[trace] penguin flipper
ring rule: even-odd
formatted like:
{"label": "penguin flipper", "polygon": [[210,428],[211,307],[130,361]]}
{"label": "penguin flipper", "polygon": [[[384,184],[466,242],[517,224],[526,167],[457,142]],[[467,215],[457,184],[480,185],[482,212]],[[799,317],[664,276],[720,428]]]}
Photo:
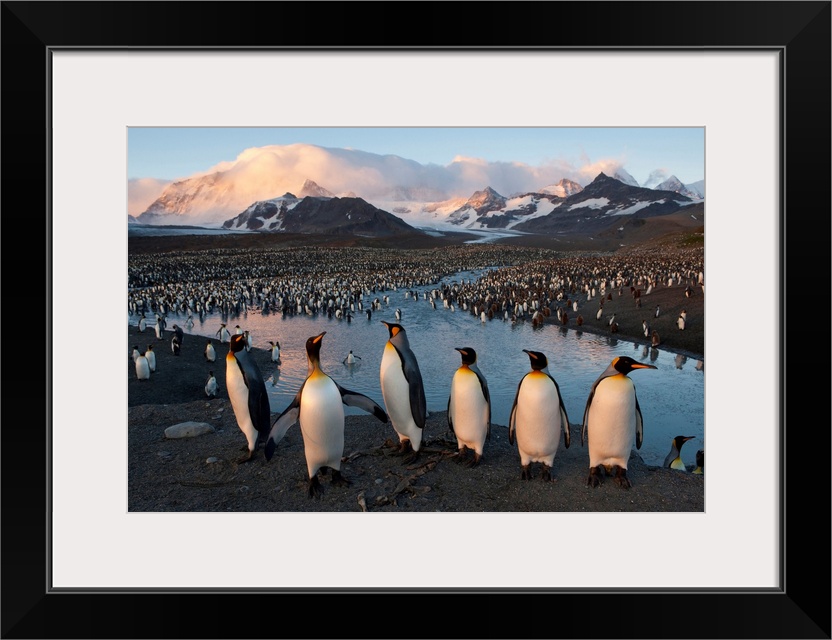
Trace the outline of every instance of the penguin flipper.
{"label": "penguin flipper", "polygon": [[510,444],[514,445],[514,436],[516,424],[515,418],[517,405],[519,396],[520,388],[526,376],[524,375],[519,384],[515,396],[510,414],[509,425],[509,440]]}
{"label": "penguin flipper", "polygon": [[636,397],[636,426],[636,432],[635,436],[636,440],[636,448],[640,450],[643,440],[643,420],[642,415],[638,401]]}
{"label": "penguin flipper", "polygon": [[486,430],[486,440],[490,440],[491,424],[491,407],[490,394],[487,382],[484,376],[477,367],[472,367],[480,382],[482,392],[488,407],[488,414]]}
{"label": "penguin flipper", "polygon": [[426,400],[421,373],[415,360],[412,356],[408,358],[397,347],[396,350],[400,358],[404,375],[408,382],[409,388],[410,403],[412,415],[415,423],[420,429],[424,428],[426,420]]}
{"label": "penguin flipper", "polygon": [[555,386],[558,395],[560,416],[562,429],[564,433],[564,443],[566,448],[569,448],[571,439],[570,432],[569,420],[560,390],[557,381],[549,373],[549,377]]}
{"label": "penguin flipper", "polygon": [[271,427],[264,451],[266,460],[270,460],[273,455],[276,446],[284,436],[288,429],[298,421],[300,410],[300,400],[303,387],[301,388],[287,408],[280,414]]}
{"label": "penguin flipper", "polygon": [[387,414],[381,406],[369,397],[365,395],[342,387],[336,383],[338,390],[341,395],[342,401],[345,405],[358,408],[370,413],[383,423],[387,423],[389,419]]}
{"label": "penguin flipper", "polygon": [[562,425],[564,436],[564,443],[566,448],[569,448],[571,441],[570,425],[567,414],[564,405],[561,399],[560,410]]}
{"label": "penguin flipper", "polygon": [[588,417],[591,404],[597,387],[603,377],[602,375],[593,385],[587,400],[583,417],[581,436],[581,445],[584,446],[587,439],[587,433]]}
{"label": "penguin flipper", "polygon": [[449,428],[452,433],[454,433],[453,423],[452,402],[452,394],[449,396],[447,408],[447,419]]}
{"label": "penguin flipper", "polygon": [[257,367],[249,362],[241,362],[239,358],[235,358],[239,367],[248,391],[248,407],[252,422],[258,432],[258,440],[265,438],[269,431],[269,424],[271,413],[267,390]]}

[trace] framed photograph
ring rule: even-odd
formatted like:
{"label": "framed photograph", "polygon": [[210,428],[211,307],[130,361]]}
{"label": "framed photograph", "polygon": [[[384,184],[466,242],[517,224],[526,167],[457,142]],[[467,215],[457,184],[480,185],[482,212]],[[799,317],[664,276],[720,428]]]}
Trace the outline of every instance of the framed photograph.
{"label": "framed photograph", "polygon": [[[830,2],[652,3],[481,3],[401,3],[396,38],[373,26],[382,5],[283,3],[2,3],[6,236],[11,265],[4,283],[14,325],[18,308],[38,304],[16,339],[7,331],[3,501],[2,637],[273,637],[286,596],[294,607],[352,596],[360,623],[336,627],[291,627],[297,637],[432,637],[450,614],[459,637],[511,636],[518,619],[513,604],[567,612],[553,619],[535,614],[522,633],[530,637],[830,638],[829,521],[813,513],[830,505],[827,463],[806,458],[806,445],[829,452],[829,429],[800,430],[807,418],[787,420],[785,372],[806,380],[804,344],[787,351],[788,300],[817,300],[817,279],[800,264],[787,271],[786,258],[829,256],[829,204],[815,202],[830,193]],[[125,487],[129,456],[125,426],[123,373],[128,127],[695,126],[706,130],[708,301],[706,335],[709,363],[706,399],[709,457],[705,514],[512,514],[461,521],[446,514],[399,514],[384,520],[368,514],[128,513]],[[496,606],[473,618],[442,611],[451,597],[484,598]],[[459,533],[484,536],[474,547],[482,557],[468,558]],[[39,287],[28,270],[43,263],[47,270]],[[18,249],[34,237],[46,255]],[[45,406],[43,428],[26,412]],[[43,360],[22,353],[44,344]],[[755,437],[736,441],[753,423]],[[238,611],[242,594],[256,603]],[[412,596],[422,613],[412,620]]]}

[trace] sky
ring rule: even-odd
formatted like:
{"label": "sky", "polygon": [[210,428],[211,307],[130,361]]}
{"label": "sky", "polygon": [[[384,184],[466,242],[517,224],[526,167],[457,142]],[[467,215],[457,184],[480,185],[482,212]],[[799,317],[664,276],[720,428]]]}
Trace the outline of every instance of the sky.
{"label": "sky", "polygon": [[429,166],[445,167],[464,159],[467,167],[477,166],[502,175],[527,168],[539,175],[569,177],[586,185],[600,171],[611,165],[620,165],[641,185],[646,185],[654,172],[660,172],[651,187],[674,174],[685,185],[705,178],[705,127],[551,128],[521,127],[401,127],[318,127],[314,128],[190,127],[130,127],[128,131],[128,173],[131,201],[141,202],[131,213],[153,199],[168,182],[207,172],[218,167],[227,169],[246,149],[302,143],[333,149],[353,149],[382,156],[393,155]]}

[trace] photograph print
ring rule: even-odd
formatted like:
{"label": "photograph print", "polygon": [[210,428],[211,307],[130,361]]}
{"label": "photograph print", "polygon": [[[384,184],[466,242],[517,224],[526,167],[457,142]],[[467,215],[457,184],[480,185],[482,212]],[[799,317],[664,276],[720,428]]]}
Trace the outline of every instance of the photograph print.
{"label": "photograph print", "polygon": [[705,512],[705,127],[379,127],[375,128],[129,127],[127,248],[128,512]]}

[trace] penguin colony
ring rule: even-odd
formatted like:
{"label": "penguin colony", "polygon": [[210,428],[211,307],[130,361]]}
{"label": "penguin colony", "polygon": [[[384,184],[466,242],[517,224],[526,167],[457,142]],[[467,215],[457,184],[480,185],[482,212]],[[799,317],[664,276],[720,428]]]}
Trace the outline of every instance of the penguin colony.
{"label": "penguin colony", "polygon": [[[427,411],[423,383],[416,355],[411,348],[402,324],[382,321],[388,332],[379,371],[384,407],[366,395],[344,388],[321,369],[320,355],[324,332],[306,340],[308,375],[291,402],[272,422],[268,397],[262,375],[247,348],[247,332],[232,334],[226,358],[226,386],[237,423],[247,442],[237,463],[250,462],[258,448],[265,445],[265,459],[269,462],[290,426],[300,423],[308,474],[307,494],[319,498],[323,492],[319,477],[330,473],[332,486],[347,486],[352,483],[340,473],[344,446],[344,405],[357,407],[392,426],[400,441],[396,453],[408,464],[416,461],[423,442]],[[654,365],[641,363],[627,356],[616,356],[591,387],[582,420],[581,445],[588,445],[589,467],[586,486],[599,487],[605,476],[611,476],[623,490],[632,487],[626,473],[633,446],[639,450],[643,441],[643,419],[635,387],[628,374],[640,369],[657,369]],[[508,436],[510,444],[516,445],[521,469],[520,480],[533,479],[532,464],[541,465],[540,479],[551,482],[558,446],[570,447],[570,423],[558,383],[550,371],[548,357],[542,352],[523,349],[531,368],[519,381],[510,415]],[[469,347],[456,347],[462,362],[451,377],[447,408],[448,427],[457,444],[456,462],[471,468],[483,462],[491,430],[491,402],[487,379],[478,366],[476,349]],[[154,368],[147,362],[154,357],[151,344],[143,355],[136,346],[131,353],[139,380],[148,380]],[[665,468],[688,471],[681,459],[682,445],[694,436],[676,436],[664,463]],[[218,384],[212,369],[204,386],[208,398],[218,397]],[[692,473],[704,474],[704,451],[698,450]],[[209,338],[206,349],[213,346]]]}
{"label": "penguin colony", "polygon": [[[267,273],[243,286],[240,279],[228,279],[229,290],[216,289],[211,299],[200,298],[179,285],[142,281],[142,267],[130,262],[130,284],[151,293],[130,294],[129,309],[138,316],[139,331],[147,327],[146,316],[156,316],[156,339],[164,339],[167,313],[193,313],[202,318],[214,308],[236,313],[252,307],[290,315],[300,313],[350,319],[350,311],[364,311],[369,319],[391,301],[382,291],[438,283],[425,297],[433,309],[464,310],[482,321],[496,318],[514,322],[560,311],[561,323],[579,308],[577,303],[601,298],[595,322],[604,318],[604,300],[613,301],[611,291],[617,290],[619,298],[628,284],[637,303],[643,288],[648,296],[654,288],[684,285],[697,275],[703,287],[699,254],[682,255],[678,263],[650,264],[627,258],[631,265],[584,263],[579,259],[558,262],[570,266],[558,278],[541,263],[504,268],[479,280],[439,286],[439,277],[448,270],[441,261],[455,252],[446,249],[435,265],[401,265],[401,254],[393,254],[397,273],[409,273],[405,280],[378,280],[377,257],[367,271],[351,272],[353,289],[314,289],[319,280],[298,278],[292,255],[273,262],[292,273],[292,287],[268,286]],[[632,370],[654,368],[625,357],[614,359],[592,387],[583,417],[581,444],[589,444],[590,470],[586,485],[600,486],[603,473],[614,476],[619,487],[628,488],[626,461],[632,447],[640,448],[643,437],[643,423],[634,385],[622,381]],[[568,448],[569,423],[555,378],[541,365],[546,355],[524,351],[533,367],[519,383],[509,430],[513,445],[516,439],[523,478],[531,478],[531,463],[543,464],[542,478],[551,478],[556,451],[552,427]],[[422,447],[426,411],[424,390],[416,356],[411,349],[397,308],[396,323],[382,322],[388,330],[380,372],[381,389],[386,409],[384,423],[390,423],[399,439],[399,453],[408,463],[414,461]],[[271,420],[262,377],[243,355],[251,348],[251,336],[235,326],[235,335],[240,335],[239,346],[232,344],[232,335],[224,323],[216,334],[221,345],[229,344],[226,385],[239,427],[246,438],[245,454],[239,462],[251,460],[258,446],[271,442],[267,455],[271,457],[289,418],[296,412],[302,428],[301,392],[313,379],[315,357],[307,350],[310,372],[296,399],[298,406],[284,409],[285,417],[276,432]],[[477,367],[473,347],[457,347],[463,362],[453,376],[448,401],[449,430],[457,440],[459,461],[473,467],[483,461],[490,431],[490,404],[487,382]],[[549,429],[529,439],[527,431],[529,398],[549,398],[546,419]],[[660,343],[657,332],[644,319],[641,331],[654,347]],[[182,349],[182,329],[173,324],[172,350]],[[216,350],[209,339],[205,349],[206,362],[215,362]],[[330,388],[324,395],[327,415],[336,399]],[[322,462],[315,472],[339,471],[332,459],[332,466]],[[614,311],[606,317],[611,332],[618,330]],[[379,294],[364,310],[360,295]],[[140,372],[137,356],[137,378],[150,379],[142,363]],[[357,394],[338,392],[341,405]],[[274,361],[279,364],[279,344],[272,345]],[[320,486],[313,488],[310,472],[310,495],[320,495]],[[309,262],[307,250],[298,255],[302,264]],[[501,285],[498,276],[504,283],[524,282],[522,287]],[[687,313],[676,326],[684,330]],[[369,403],[363,408],[380,418]],[[652,319],[659,319],[660,309],[656,305]],[[616,418],[604,427],[604,416]],[[488,257],[485,265],[502,262]],[[611,409],[617,403],[628,411]],[[227,271],[235,273],[235,264],[230,264]],[[192,328],[191,314],[185,326]]]}

